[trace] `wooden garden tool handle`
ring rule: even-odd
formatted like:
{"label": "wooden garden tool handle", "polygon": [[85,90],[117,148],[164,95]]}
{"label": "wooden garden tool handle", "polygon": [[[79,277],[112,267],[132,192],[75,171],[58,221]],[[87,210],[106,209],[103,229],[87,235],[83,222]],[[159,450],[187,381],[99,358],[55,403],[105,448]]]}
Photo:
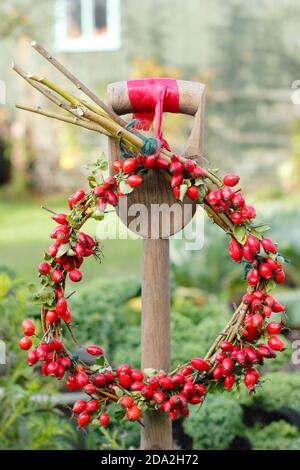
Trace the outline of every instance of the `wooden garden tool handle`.
{"label": "wooden garden tool handle", "polygon": [[[138,226],[138,234],[145,238],[155,238],[154,233],[160,238],[167,238],[179,231],[190,222],[197,205],[186,197],[183,203],[175,199],[169,184],[161,173],[150,171],[144,178],[144,184],[125,198],[120,198],[118,212],[121,219],[126,225],[130,224],[134,217],[128,216],[128,209],[134,204],[143,204],[147,209],[149,215],[147,223]],[[194,159],[200,163],[203,152],[204,130],[204,116],[205,86],[200,83],[192,82],[181,80],[177,80],[178,96],[178,112],[194,116],[192,128],[190,135],[181,154],[187,157]],[[109,84],[107,89],[108,97],[108,102],[117,114],[122,114],[137,111],[133,108],[129,97],[128,86],[128,82],[124,81]],[[158,223],[156,220],[151,220],[151,206],[154,204],[166,204],[173,207],[187,205],[185,210],[179,211],[170,218],[170,226],[160,223],[159,228],[154,225]],[[118,144],[115,139],[109,139],[109,157],[111,174],[113,173],[112,164],[114,160],[120,158],[120,154]],[[135,231],[134,227],[131,226],[131,230]],[[143,80],[138,81],[143,83]]]}
{"label": "wooden garden tool handle", "polygon": [[[139,233],[144,237],[143,244],[142,298],[141,347],[141,367],[168,371],[170,367],[170,299],[169,276],[169,237],[184,227],[192,218],[196,205],[186,198],[182,203],[175,199],[170,188],[170,184],[164,178],[161,172],[150,171],[144,178],[143,185],[125,198],[120,198],[119,203],[118,214],[125,224],[130,222],[130,218],[126,216],[128,208],[137,203],[142,204],[147,207],[149,215],[153,204],[166,204],[170,206],[177,204],[182,207],[186,204],[190,204],[191,210],[188,216],[173,217],[166,232],[159,227],[158,238],[154,239],[148,228],[158,223],[149,216],[140,220],[141,229]],[[178,94],[178,112],[194,116],[192,131],[184,149],[181,154],[199,161],[202,154],[203,144],[204,85],[199,83],[177,80]],[[165,414],[146,412],[143,420],[144,426],[141,433],[141,449],[172,449],[172,427],[170,419]],[[108,84],[108,99],[109,103],[117,114],[122,115],[136,111],[133,107],[129,98],[127,81]],[[111,168],[114,160],[120,158],[118,143],[110,137],[109,142],[109,155]],[[123,213],[122,205],[125,201],[125,208]]]}
{"label": "wooden garden tool handle", "polygon": [[[197,113],[199,106],[203,100],[205,86],[202,84],[197,82],[181,80],[176,80],[179,94],[179,113],[193,116]],[[110,104],[118,115],[122,115],[131,113],[135,111],[133,108],[129,98],[127,81],[120,81],[108,85],[107,90]]]}

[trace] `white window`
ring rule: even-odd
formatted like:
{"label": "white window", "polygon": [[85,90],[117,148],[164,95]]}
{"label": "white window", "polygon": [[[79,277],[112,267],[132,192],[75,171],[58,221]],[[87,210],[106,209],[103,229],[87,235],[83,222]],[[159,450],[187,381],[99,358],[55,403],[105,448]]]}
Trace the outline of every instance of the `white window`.
{"label": "white window", "polygon": [[56,0],[55,25],[55,45],[57,49],[68,52],[95,51],[101,50],[106,51],[110,51],[118,49],[121,45],[120,20],[120,0]]}

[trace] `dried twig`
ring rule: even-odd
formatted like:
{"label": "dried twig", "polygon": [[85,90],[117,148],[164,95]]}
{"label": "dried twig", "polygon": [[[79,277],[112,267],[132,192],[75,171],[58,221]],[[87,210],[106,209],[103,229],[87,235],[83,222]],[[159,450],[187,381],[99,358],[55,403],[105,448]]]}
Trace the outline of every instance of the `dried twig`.
{"label": "dried twig", "polygon": [[72,124],[76,125],[80,127],[85,128],[89,130],[98,132],[109,137],[110,135],[104,130],[99,126],[97,124],[89,123],[78,118],[74,116],[73,118],[56,113],[54,113],[48,110],[43,110],[40,106],[34,107],[29,106],[24,104],[16,104],[16,108],[20,109],[41,115]]}
{"label": "dried twig", "polygon": [[[67,78],[80,90],[87,96],[103,110],[114,120],[122,127],[123,127],[127,124],[125,120],[120,117],[112,108],[104,102],[92,91],[82,82],[69,70],[55,58],[52,54],[48,52],[45,48],[35,41],[32,41],[31,44],[34,49],[48,61]],[[143,141],[143,135],[138,131],[134,129],[130,129],[130,133],[138,137]],[[171,153],[163,149],[162,148],[162,152],[167,159],[170,154]],[[90,104],[84,103],[86,107],[93,111],[97,113],[99,112],[92,108]]]}
{"label": "dried twig", "polygon": [[17,73],[29,84],[37,90],[47,98],[59,107],[69,112],[78,118],[78,114],[74,111],[70,105],[66,103],[61,100],[52,92],[44,86],[30,78],[31,76],[24,71],[21,67],[14,63],[12,63],[12,69]]}
{"label": "dried twig", "polygon": [[76,86],[76,88],[80,90],[85,94],[101,108],[117,122],[122,126],[126,125],[126,122],[115,113],[115,111],[104,102],[93,92],[84,84],[71,72],[63,65],[51,54],[43,47],[34,40],[31,44],[33,48],[47,60]]}

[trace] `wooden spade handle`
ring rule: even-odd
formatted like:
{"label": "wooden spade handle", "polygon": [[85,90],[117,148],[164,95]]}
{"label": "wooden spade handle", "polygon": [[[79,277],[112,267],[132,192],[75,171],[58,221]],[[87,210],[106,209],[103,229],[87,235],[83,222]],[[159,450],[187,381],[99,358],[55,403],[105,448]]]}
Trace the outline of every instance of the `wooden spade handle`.
{"label": "wooden spade handle", "polygon": [[[152,367],[168,371],[170,366],[170,310],[169,265],[169,236],[182,229],[192,218],[195,208],[193,203],[191,214],[186,218],[178,217],[172,223],[167,233],[160,231],[158,240],[153,238],[146,228],[159,221],[143,218],[141,222],[143,241],[142,305],[142,332],[141,336],[142,368]],[[179,102],[179,112],[185,114],[194,116],[193,128],[182,154],[200,162],[203,146],[204,84],[178,80]],[[144,178],[143,185],[125,198],[120,199],[118,212],[121,219],[128,224],[127,218],[122,216],[122,205],[124,200],[130,208],[134,204],[142,202],[149,210],[153,204],[165,204],[169,206],[175,204],[183,206],[192,202],[186,199],[181,203],[174,198],[169,183],[165,181],[162,174],[151,170]],[[165,414],[146,412],[144,418],[144,427],[141,433],[141,449],[172,449],[172,429],[171,422]],[[116,113],[120,115],[127,114],[133,111],[128,95],[127,82],[123,81],[108,85],[108,101]],[[113,161],[120,157],[118,143],[110,137],[109,142],[109,154],[111,169]],[[127,205],[123,212],[127,214]]]}
{"label": "wooden spade handle", "polygon": [[[130,194],[125,198],[120,198],[119,203],[118,214],[123,222],[128,225],[134,217],[128,216],[128,208],[135,204],[142,204],[147,207],[149,216],[147,224],[142,224],[137,233],[145,238],[155,238],[149,231],[155,221],[151,221],[151,208],[152,204],[166,204],[174,207],[188,205],[192,207],[192,210],[187,209],[178,212],[178,216],[171,217],[169,226],[165,232],[160,226],[159,231],[159,238],[167,238],[180,230],[189,223],[195,211],[196,204],[186,197],[182,203],[175,199],[169,184],[161,173],[151,171],[145,176],[143,185]],[[177,80],[179,95],[179,112],[194,116],[192,129],[189,137],[181,153],[185,157],[194,159],[200,164],[203,151],[204,131],[204,117],[205,85],[201,83],[192,82],[181,80]],[[114,83],[107,86],[108,102],[117,114],[131,113],[133,110],[128,95],[128,89],[126,80]],[[111,138],[109,140],[109,153],[110,171],[113,175],[112,162],[120,157],[118,142]],[[131,230],[135,231],[135,229],[131,227]]]}
{"label": "wooden spade handle", "polygon": [[[203,98],[205,86],[201,83],[182,80],[177,80],[179,95],[179,113],[189,115],[195,115]],[[127,81],[120,81],[108,85],[107,90],[110,104],[116,113],[120,115],[128,114],[134,111],[128,96]]]}

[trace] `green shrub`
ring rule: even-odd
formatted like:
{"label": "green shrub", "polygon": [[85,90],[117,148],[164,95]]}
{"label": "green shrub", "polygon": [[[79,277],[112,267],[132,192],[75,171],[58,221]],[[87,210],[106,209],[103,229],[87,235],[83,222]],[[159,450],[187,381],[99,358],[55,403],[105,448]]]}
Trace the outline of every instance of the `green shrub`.
{"label": "green shrub", "polygon": [[26,366],[26,354],[18,349],[18,339],[21,335],[20,324],[25,317],[32,317],[33,310],[29,297],[28,289],[17,279],[12,277],[6,272],[0,272],[0,313],[1,317],[0,332],[0,339],[5,340],[6,350],[6,364],[1,367],[0,386],[1,390],[0,411],[0,443],[2,449],[58,449],[73,448],[76,439],[76,435],[70,423],[61,416],[58,411],[48,403],[40,402],[33,398],[34,394],[50,393],[58,388],[58,383],[52,380],[46,380],[38,376],[34,369]]}
{"label": "green shrub", "polygon": [[300,413],[300,373],[296,372],[292,373],[284,372],[273,372],[268,374],[264,377],[264,381],[261,387],[251,396],[243,391],[241,400],[244,405],[249,406],[253,404],[257,404],[268,411],[275,411],[282,407],[290,407]]}
{"label": "green shrub", "polygon": [[[223,307],[223,316],[221,313],[220,318],[210,317],[209,310],[209,305],[205,306],[205,318],[197,324],[191,319],[176,312],[171,312],[171,323],[172,353],[171,357],[172,367],[176,367],[178,364],[183,363],[190,358],[200,355],[204,355],[217,335],[225,324],[226,318]],[[140,327],[135,325],[130,325],[123,329],[121,342],[116,343],[112,351],[112,357],[115,364],[125,362],[129,362],[138,368],[140,364]],[[201,319],[201,308],[199,308],[200,316]]]}
{"label": "green shrub", "polygon": [[125,328],[132,323],[136,323],[135,319],[129,317],[128,310],[124,304],[131,298],[137,295],[140,291],[140,284],[137,280],[129,279],[117,280],[119,279],[107,280],[98,279],[93,281],[76,295],[70,299],[70,306],[74,322],[78,324],[79,328],[74,332],[80,342],[92,341],[103,346],[110,357],[113,355],[114,348],[120,343],[120,339]]}
{"label": "green shrub", "polygon": [[249,429],[245,432],[245,436],[249,439],[254,450],[299,450],[300,444],[300,434],[297,428],[283,420],[273,422],[267,426],[257,425]]}
{"label": "green shrub", "polygon": [[0,406],[0,435],[1,449],[40,450],[57,450],[74,449],[77,442],[77,435],[71,424],[70,419],[64,417],[60,411],[52,407],[50,403],[40,402],[36,402],[33,396],[33,392],[37,394],[41,391],[46,391],[44,386],[37,382],[34,383],[39,386],[33,390],[34,381],[27,383],[29,390],[15,384],[6,385],[4,388]]}
{"label": "green shrub", "polygon": [[174,312],[171,316],[172,346],[172,362],[175,366],[180,363],[183,363],[190,358],[205,354],[218,334],[222,329],[226,320],[221,314],[219,318],[210,318],[207,305],[206,310],[208,316],[196,325],[188,318]]}
{"label": "green shrub", "polygon": [[140,367],[140,330],[139,326],[131,325],[123,329],[119,337],[119,341],[114,345],[114,349],[112,351],[111,358],[113,363],[118,365],[124,363],[130,363],[133,367],[138,368]]}
{"label": "green shrub", "polygon": [[[187,292],[179,288],[177,294],[172,303],[172,310],[192,320],[196,325],[207,318],[217,318],[224,315],[228,315],[228,309],[225,303],[220,303],[216,297],[217,296],[212,295],[208,297],[198,289],[187,289]],[[203,303],[201,306],[201,300]],[[189,296],[189,291],[191,292]]]}
{"label": "green shrub", "polygon": [[214,226],[207,222],[205,226],[205,243],[203,249],[196,251],[184,251],[184,244],[176,240],[173,243],[176,249],[176,259],[172,267],[174,278],[178,285],[200,287],[207,292],[220,294],[224,287],[229,287],[233,279],[241,277],[242,268],[236,265],[228,256],[226,248],[227,238],[225,234]]}
{"label": "green shrub", "polygon": [[211,450],[224,449],[228,448],[235,436],[241,433],[243,429],[242,419],[243,415],[242,409],[235,397],[226,393],[222,394],[216,393],[208,396],[201,407],[193,407],[190,411],[190,417],[183,422],[184,431],[193,439],[193,449],[198,449],[203,450],[207,449]]}
{"label": "green shrub", "polygon": [[295,289],[293,290],[286,290],[276,295],[276,299],[284,304],[287,308],[287,312],[288,324],[290,328],[300,328],[300,314],[299,310],[300,294],[300,289]]}

